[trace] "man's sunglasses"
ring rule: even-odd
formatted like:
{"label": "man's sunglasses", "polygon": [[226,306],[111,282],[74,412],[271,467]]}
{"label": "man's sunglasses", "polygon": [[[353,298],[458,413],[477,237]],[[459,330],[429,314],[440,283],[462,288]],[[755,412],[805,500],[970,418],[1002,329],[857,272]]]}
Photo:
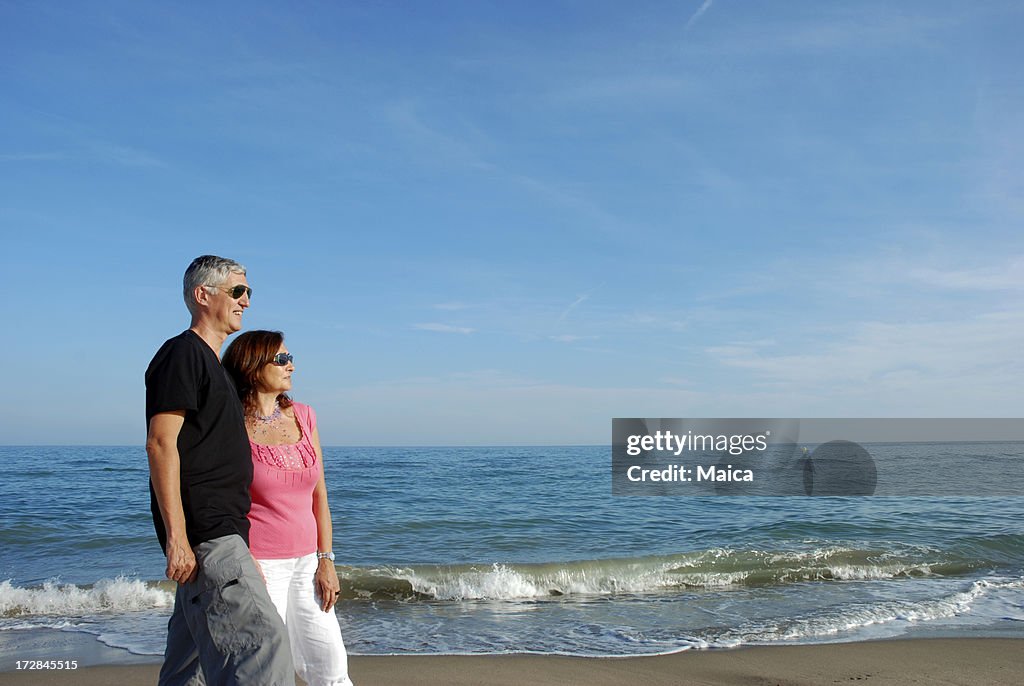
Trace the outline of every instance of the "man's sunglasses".
{"label": "man's sunglasses", "polygon": [[252,289],[245,285],[240,284],[230,288],[225,288],[217,286],[207,286],[211,288],[216,288],[225,292],[232,298],[236,300],[240,299],[243,294],[251,298],[252,293]]}
{"label": "man's sunglasses", "polygon": [[292,362],[294,359],[293,355],[289,353],[277,353],[272,359],[269,363],[279,366],[284,366]]}

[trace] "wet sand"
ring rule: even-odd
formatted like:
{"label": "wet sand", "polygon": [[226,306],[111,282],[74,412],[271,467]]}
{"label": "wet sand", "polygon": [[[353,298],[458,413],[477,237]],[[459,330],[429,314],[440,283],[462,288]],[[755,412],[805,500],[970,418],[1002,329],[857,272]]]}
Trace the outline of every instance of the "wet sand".
{"label": "wet sand", "polygon": [[[965,639],[909,639],[826,645],[754,647],[727,650],[691,651],[665,656],[618,658],[590,658],[520,655],[494,656],[357,656],[350,659],[350,672],[356,686],[422,686],[517,685],[521,684],[599,686],[692,684],[775,685],[785,686],[865,683],[882,685],[925,684],[998,685],[1020,684],[1024,670],[1024,639],[969,638]],[[0,684],[74,684],[92,686],[156,683],[158,664],[82,666],[73,671],[6,671],[0,674]],[[3,670],[12,670],[14,665],[3,664]]]}

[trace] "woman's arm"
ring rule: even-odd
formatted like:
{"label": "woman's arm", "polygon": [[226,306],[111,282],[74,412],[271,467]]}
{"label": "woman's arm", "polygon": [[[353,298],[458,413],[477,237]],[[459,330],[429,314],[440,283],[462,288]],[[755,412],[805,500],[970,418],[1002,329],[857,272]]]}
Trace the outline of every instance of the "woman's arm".
{"label": "woman's arm", "polygon": [[[317,525],[318,552],[331,552],[333,547],[333,532],[325,479],[324,464],[318,430],[314,428],[311,440],[321,468],[321,474],[313,493],[312,506]],[[328,613],[337,602],[340,586],[334,563],[330,559],[320,558],[315,576],[315,583],[320,595],[321,610]]]}

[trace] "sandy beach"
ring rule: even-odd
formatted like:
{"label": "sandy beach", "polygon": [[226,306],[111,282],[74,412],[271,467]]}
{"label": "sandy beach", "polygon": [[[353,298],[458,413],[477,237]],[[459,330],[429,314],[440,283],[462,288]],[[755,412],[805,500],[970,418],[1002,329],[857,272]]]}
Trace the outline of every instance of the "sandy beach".
{"label": "sandy beach", "polygon": [[[754,647],[731,650],[691,651],[663,656],[624,658],[589,658],[519,655],[497,656],[358,656],[351,658],[350,673],[358,686],[390,685],[497,686],[520,684],[609,686],[626,684],[665,685],[673,684],[726,685],[815,685],[860,682],[883,685],[930,684],[994,685],[1019,683],[1024,669],[1024,639],[916,639],[806,646]],[[0,684],[77,684],[88,686],[156,683],[158,664],[84,667],[65,672],[21,671],[0,673]]]}

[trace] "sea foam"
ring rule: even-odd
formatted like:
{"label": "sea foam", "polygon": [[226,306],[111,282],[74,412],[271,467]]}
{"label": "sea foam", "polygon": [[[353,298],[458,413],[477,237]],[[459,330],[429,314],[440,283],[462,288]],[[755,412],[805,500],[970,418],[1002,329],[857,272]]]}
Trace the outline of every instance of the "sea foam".
{"label": "sea foam", "polygon": [[62,583],[58,580],[50,580],[37,587],[22,587],[12,584],[11,580],[0,582],[0,617],[9,618],[29,616],[78,617],[96,614],[140,611],[173,606],[173,593],[154,584],[148,584],[138,579],[118,577],[113,579],[102,579],[91,585],[83,586]]}

